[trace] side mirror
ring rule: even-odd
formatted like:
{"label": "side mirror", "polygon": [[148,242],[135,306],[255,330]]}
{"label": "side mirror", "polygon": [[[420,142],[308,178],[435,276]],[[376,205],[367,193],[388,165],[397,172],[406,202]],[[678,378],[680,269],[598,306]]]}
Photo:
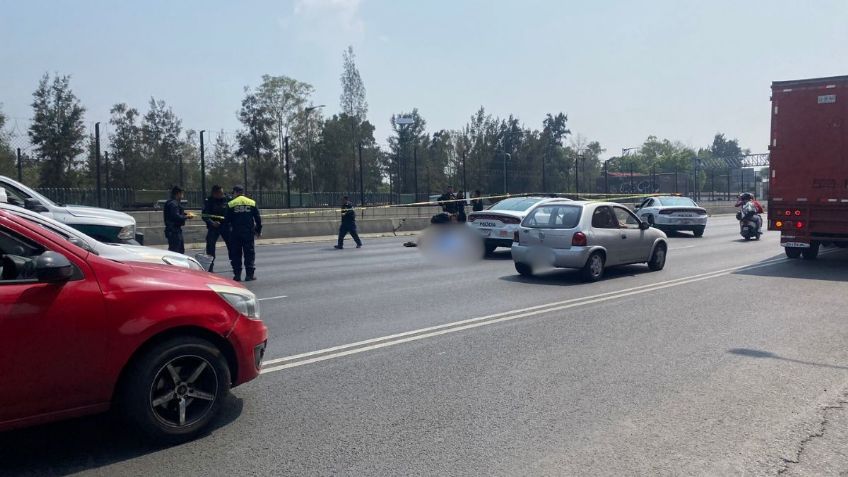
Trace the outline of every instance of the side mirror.
{"label": "side mirror", "polygon": [[74,274],[74,268],[70,261],[63,255],[55,252],[47,251],[35,259],[35,274],[36,278],[39,282],[52,283],[65,282],[70,280]]}
{"label": "side mirror", "polygon": [[40,213],[44,212],[48,212],[48,210],[39,200],[31,198],[27,198],[24,202],[24,207],[29,210]]}
{"label": "side mirror", "polygon": [[640,230],[646,230],[650,228],[650,224],[648,222],[642,221],[641,220],[639,227]]}

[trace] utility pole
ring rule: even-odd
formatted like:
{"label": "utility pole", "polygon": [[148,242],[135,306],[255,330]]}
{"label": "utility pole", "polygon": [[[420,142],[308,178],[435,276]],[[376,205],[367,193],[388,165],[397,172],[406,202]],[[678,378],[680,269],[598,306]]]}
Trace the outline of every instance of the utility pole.
{"label": "utility pole", "polygon": [[96,181],[97,199],[97,203],[98,207],[102,207],[101,169],[100,139],[100,122],[95,122],[95,159],[96,163],[95,167]]}
{"label": "utility pole", "polygon": [[290,163],[289,136],[286,136],[284,145],[285,149],[285,164],[286,186],[286,204],[287,208],[291,208],[291,186]]}
{"label": "utility pole", "polygon": [[244,155],[243,164],[243,187],[247,189],[248,171],[248,155],[246,154]]}
{"label": "utility pole", "polygon": [[361,206],[363,207],[365,206],[364,185],[364,180],[362,150],[362,141],[360,141],[358,145],[359,162],[360,182],[360,192]]}
{"label": "utility pole", "polygon": [[413,163],[414,171],[413,177],[414,183],[414,191],[415,197],[414,202],[419,202],[418,180],[417,176],[418,172],[417,161],[417,138],[414,147],[414,165]]}
{"label": "utility pole", "polygon": [[205,149],[204,138],[205,130],[200,130],[200,151],[201,173],[201,198],[206,194],[206,174],[205,153]]}
{"label": "utility pole", "polygon": [[466,180],[466,153],[467,152],[463,151],[462,158],[462,175],[463,191],[467,194],[468,194],[468,190]]}
{"label": "utility pole", "polygon": [[17,174],[18,182],[23,182],[22,173],[22,158],[21,149],[17,147]]}
{"label": "utility pole", "polygon": [[179,181],[178,183],[180,187],[184,187],[184,180],[183,159],[183,155],[179,153],[178,157],[179,177]]}
{"label": "utility pole", "polygon": [[608,161],[604,161],[603,165],[604,173],[604,189],[605,195],[609,195],[608,174]]}
{"label": "utility pole", "polygon": [[504,186],[504,194],[509,196],[509,190],[507,159],[510,158],[511,160],[511,154],[509,153],[503,152],[504,158],[503,164]]}
{"label": "utility pole", "polygon": [[580,194],[579,185],[579,172],[578,161],[578,157],[575,157],[574,163],[575,175],[575,192],[578,199],[579,199],[579,192]]}
{"label": "utility pole", "polygon": [[550,149],[550,143],[548,143],[545,148],[545,152],[542,159],[542,172],[541,170],[542,178],[541,180],[542,184],[542,193],[547,192],[546,175],[546,164],[548,156]]}
{"label": "utility pole", "polygon": [[110,169],[109,155],[108,151],[104,151],[103,155],[104,157],[105,178],[106,198],[106,207],[111,209],[111,192]]}

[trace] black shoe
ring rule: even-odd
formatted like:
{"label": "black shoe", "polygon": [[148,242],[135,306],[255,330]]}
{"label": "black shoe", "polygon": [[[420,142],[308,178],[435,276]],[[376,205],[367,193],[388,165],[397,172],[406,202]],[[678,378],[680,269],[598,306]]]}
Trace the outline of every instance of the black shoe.
{"label": "black shoe", "polygon": [[239,276],[235,276],[234,275],[233,280],[237,282],[241,282],[241,277]]}
{"label": "black shoe", "polygon": [[356,247],[358,249],[362,248],[362,244],[357,244]]}
{"label": "black shoe", "polygon": [[255,281],[256,279],[256,277],[252,275],[245,277],[245,281]]}
{"label": "black shoe", "polygon": [[339,249],[339,250],[343,249],[343,246],[335,245],[334,247],[335,249]]}

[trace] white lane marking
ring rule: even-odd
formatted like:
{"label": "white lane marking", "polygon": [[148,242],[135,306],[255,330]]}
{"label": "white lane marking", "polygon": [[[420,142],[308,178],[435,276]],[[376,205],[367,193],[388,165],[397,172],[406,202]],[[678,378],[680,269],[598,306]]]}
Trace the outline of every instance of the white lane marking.
{"label": "white lane marking", "polygon": [[[268,373],[372,350],[478,327],[577,307],[659,290],[727,275],[737,271],[757,269],[779,263],[787,262],[785,258],[779,258],[752,265],[730,268],[622,290],[521,309],[459,321],[363,341],[266,361],[263,366],[290,361],[296,361],[262,369],[261,374]],[[309,359],[300,359],[314,356]]]}
{"label": "white lane marking", "polygon": [[675,247],[670,248],[670,250],[679,250],[693,248],[699,246],[697,245],[687,245],[689,246]]}
{"label": "white lane marking", "polygon": [[281,296],[283,295],[279,296],[270,297],[262,298],[258,298],[258,301],[264,301],[275,300],[280,299],[287,298],[287,296]]}

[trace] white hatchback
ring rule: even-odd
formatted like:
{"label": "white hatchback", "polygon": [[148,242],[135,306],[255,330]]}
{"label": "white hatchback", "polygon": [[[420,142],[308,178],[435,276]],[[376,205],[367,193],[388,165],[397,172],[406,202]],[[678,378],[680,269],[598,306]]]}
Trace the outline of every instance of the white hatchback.
{"label": "white hatchback", "polygon": [[486,254],[491,254],[499,247],[512,248],[513,237],[521,222],[533,207],[552,200],[563,201],[569,199],[558,199],[542,197],[512,197],[499,202],[485,210],[468,214],[467,219],[467,224],[478,232],[484,240]]}

